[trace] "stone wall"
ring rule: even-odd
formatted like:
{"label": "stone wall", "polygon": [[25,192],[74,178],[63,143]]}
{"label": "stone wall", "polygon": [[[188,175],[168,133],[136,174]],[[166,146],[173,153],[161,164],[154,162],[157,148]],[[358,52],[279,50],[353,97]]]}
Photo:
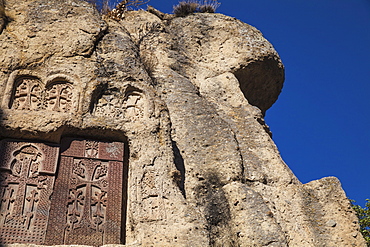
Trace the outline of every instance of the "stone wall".
{"label": "stone wall", "polygon": [[257,29],[230,17],[218,14],[195,14],[179,19],[155,10],[126,12],[123,20],[117,21],[102,17],[89,3],[77,0],[60,1],[32,0],[22,1],[8,0],[0,17],[4,20],[0,34],[0,93],[1,182],[2,202],[0,219],[1,241],[5,243],[32,243],[42,245],[95,245],[118,244],[152,246],[365,246],[353,211],[337,178],[326,178],[302,185],[281,158],[263,118],[266,111],[277,99],[284,82],[284,68],[276,51]]}

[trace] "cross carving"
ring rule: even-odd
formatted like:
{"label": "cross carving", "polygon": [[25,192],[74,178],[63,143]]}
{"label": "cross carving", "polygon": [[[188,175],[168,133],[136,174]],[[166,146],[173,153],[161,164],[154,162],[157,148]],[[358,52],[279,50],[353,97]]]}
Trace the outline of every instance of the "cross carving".
{"label": "cross carving", "polygon": [[[76,229],[82,227],[96,228],[100,232],[102,223],[103,224],[105,216],[103,211],[103,207],[106,206],[106,192],[103,188],[107,186],[106,178],[107,172],[106,166],[100,163],[101,161],[89,159],[83,159],[75,163],[73,168],[73,172],[71,180],[74,187],[70,191],[68,203],[72,207],[71,211],[68,215],[69,217],[68,224],[72,229]],[[100,191],[95,191],[95,197],[92,196],[93,192],[93,188]],[[93,213],[92,207],[96,208]]]}
{"label": "cross carving", "polygon": [[[4,204],[2,208],[7,216],[4,219],[4,223],[11,221],[20,222],[27,230],[30,227],[32,218],[34,218],[34,213],[39,193],[36,189],[44,189],[44,186],[40,186],[40,182],[46,179],[45,177],[38,174],[40,164],[37,160],[41,157],[41,153],[37,149],[37,148],[31,145],[22,146],[19,151],[14,152],[14,158],[12,161],[12,165],[11,170],[7,177],[3,182],[3,186],[6,187],[3,199],[2,200]],[[27,189],[32,187],[36,188],[27,193]],[[10,187],[9,185],[15,186],[15,188]]]}
{"label": "cross carving", "polygon": [[70,85],[63,83],[64,84],[58,83],[60,84],[54,84],[50,90],[49,91],[47,99],[48,99],[48,104],[51,105],[55,105],[51,107],[53,111],[61,112],[68,112],[70,107],[71,97],[72,93],[72,89]]}
{"label": "cross carving", "polygon": [[39,97],[40,91],[38,83],[31,79],[22,79],[17,88],[17,90],[15,96],[19,104],[19,105],[18,109],[23,110],[29,110],[33,108],[32,105],[33,102],[37,102],[38,100],[37,98]]}

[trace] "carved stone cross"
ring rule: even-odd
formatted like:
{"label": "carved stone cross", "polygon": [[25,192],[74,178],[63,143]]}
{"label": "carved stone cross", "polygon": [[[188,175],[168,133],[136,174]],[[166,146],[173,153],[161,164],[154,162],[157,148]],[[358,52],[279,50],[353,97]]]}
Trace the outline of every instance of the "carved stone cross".
{"label": "carved stone cross", "polygon": [[50,214],[50,219],[45,243],[49,245],[66,244],[77,244],[98,246],[106,244],[117,244],[121,243],[121,233],[124,228],[124,223],[122,220],[123,208],[125,205],[123,198],[123,176],[123,143],[117,142],[103,142],[80,139],[65,138],[62,142],[58,177],[56,181],[52,202]]}
{"label": "carved stone cross", "polygon": [[50,196],[52,192],[57,163],[59,147],[51,144],[34,143],[12,140],[2,140],[0,143],[0,174],[0,194],[1,198],[0,229],[0,242],[8,244],[11,243],[27,243],[42,244],[44,241],[46,229],[48,221],[48,212],[50,205]]}
{"label": "carved stone cross", "polygon": [[23,110],[33,110],[38,108],[40,103],[40,97],[41,91],[38,80],[30,78],[22,78],[18,83],[15,94],[14,100],[16,104],[16,109]]}

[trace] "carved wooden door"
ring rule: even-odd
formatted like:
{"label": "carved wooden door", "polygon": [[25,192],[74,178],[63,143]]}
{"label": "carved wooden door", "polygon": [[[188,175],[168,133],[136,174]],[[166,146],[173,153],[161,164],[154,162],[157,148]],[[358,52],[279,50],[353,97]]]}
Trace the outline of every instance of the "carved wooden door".
{"label": "carved wooden door", "polygon": [[50,204],[50,198],[53,188],[59,150],[58,146],[51,144],[38,143],[13,140],[2,140],[0,143],[0,243],[4,244],[19,243],[23,243],[42,244],[44,241],[48,220]]}
{"label": "carved wooden door", "polygon": [[80,139],[64,138],[61,144],[61,151],[59,169],[52,198],[50,216],[45,243],[50,245],[65,244],[71,244],[92,245],[97,246],[105,244],[117,244],[121,243],[121,233],[123,229],[123,209],[124,205],[123,198],[123,143],[117,142],[102,142]]}

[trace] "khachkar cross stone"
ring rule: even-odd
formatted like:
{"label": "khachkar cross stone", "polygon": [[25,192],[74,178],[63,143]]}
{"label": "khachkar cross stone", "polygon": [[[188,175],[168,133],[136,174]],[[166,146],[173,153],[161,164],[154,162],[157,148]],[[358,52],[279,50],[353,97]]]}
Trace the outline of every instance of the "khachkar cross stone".
{"label": "khachkar cross stone", "polygon": [[117,244],[121,243],[121,234],[124,230],[124,223],[122,220],[124,204],[123,195],[123,143],[117,142],[102,142],[80,139],[65,138],[62,142],[59,171],[55,186],[50,213],[50,219],[45,243],[49,245],[64,244],[71,244],[92,245],[97,246],[107,244]]}
{"label": "khachkar cross stone", "polygon": [[45,101],[46,109],[59,112],[67,112],[71,111],[72,107],[72,87],[70,84],[63,82],[58,82],[60,83],[55,83],[47,88]]}
{"label": "khachkar cross stone", "polygon": [[34,143],[12,140],[2,140],[0,143],[0,237],[0,243],[4,244],[17,243],[26,243],[41,244],[44,242],[48,219],[48,214],[50,206],[50,196],[52,192],[57,164],[57,160],[59,148],[53,144]]}
{"label": "khachkar cross stone", "polygon": [[23,110],[37,110],[41,108],[42,101],[41,94],[40,81],[34,78],[30,78],[26,77],[25,78],[21,78],[16,81],[15,93],[14,96],[13,103],[13,107],[14,109]]}

